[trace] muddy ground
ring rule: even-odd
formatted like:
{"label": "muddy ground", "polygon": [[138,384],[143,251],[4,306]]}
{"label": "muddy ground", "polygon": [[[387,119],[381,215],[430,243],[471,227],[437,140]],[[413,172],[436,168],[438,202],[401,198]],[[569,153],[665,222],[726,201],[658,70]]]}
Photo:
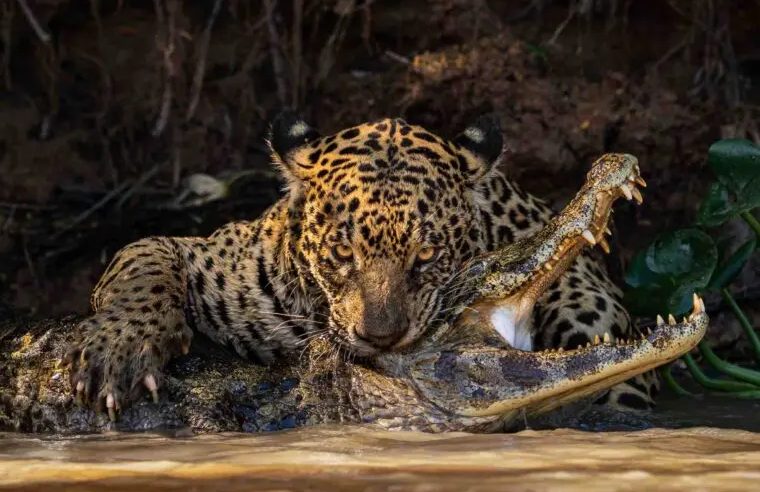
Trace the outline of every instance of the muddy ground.
{"label": "muddy ground", "polygon": [[[268,161],[264,138],[268,119],[283,107],[296,108],[325,133],[375,117],[399,115],[447,136],[455,134],[473,117],[488,110],[501,115],[509,150],[504,166],[523,187],[560,205],[577,189],[590,162],[603,151],[625,151],[639,156],[649,186],[644,207],[618,206],[616,242],[610,265],[617,278],[633,253],[658,232],[690,222],[710,178],[704,161],[709,144],[722,137],[736,136],[759,140],[760,84],[759,1],[681,0],[583,0],[573,1],[399,0],[261,1],[0,0],[0,306],[43,316],[88,312],[88,294],[113,252],[130,241],[151,234],[204,235],[230,219],[253,217],[279,196],[280,184]],[[749,307],[760,295],[756,263],[737,286],[737,296]],[[227,197],[213,202],[198,194],[203,173],[229,184]]]}

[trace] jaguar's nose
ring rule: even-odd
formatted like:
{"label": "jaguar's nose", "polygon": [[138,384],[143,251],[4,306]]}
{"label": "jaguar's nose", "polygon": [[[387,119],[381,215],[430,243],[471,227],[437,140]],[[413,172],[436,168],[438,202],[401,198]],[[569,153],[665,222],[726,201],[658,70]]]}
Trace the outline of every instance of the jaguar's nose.
{"label": "jaguar's nose", "polygon": [[387,311],[379,315],[376,312],[374,316],[365,316],[356,328],[357,337],[362,340],[379,349],[386,349],[391,347],[403,337],[407,330],[407,325],[405,317],[399,313],[389,312]]}

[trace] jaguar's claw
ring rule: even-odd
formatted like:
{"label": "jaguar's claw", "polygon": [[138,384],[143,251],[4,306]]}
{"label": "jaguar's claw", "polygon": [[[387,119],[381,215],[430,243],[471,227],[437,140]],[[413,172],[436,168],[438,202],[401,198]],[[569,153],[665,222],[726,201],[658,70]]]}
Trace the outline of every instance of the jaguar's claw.
{"label": "jaguar's claw", "polygon": [[84,397],[83,399],[85,385],[83,381],[81,381],[81,380],[77,382],[76,387],[76,394],[75,401],[78,406],[82,406],[84,403]]}
{"label": "jaguar's claw", "polygon": [[108,413],[109,419],[111,422],[115,422],[116,418],[115,399],[112,393],[109,393],[106,398],[106,405]]}
{"label": "jaguar's claw", "polygon": [[151,374],[149,374],[144,377],[144,384],[151,393],[154,404],[159,402],[158,388],[157,383],[155,377]]}

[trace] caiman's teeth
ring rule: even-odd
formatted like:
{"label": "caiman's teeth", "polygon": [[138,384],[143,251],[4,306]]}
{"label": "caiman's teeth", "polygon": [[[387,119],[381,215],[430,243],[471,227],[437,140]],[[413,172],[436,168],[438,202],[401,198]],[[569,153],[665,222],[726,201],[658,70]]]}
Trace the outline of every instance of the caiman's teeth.
{"label": "caiman's teeth", "polygon": [[590,230],[586,229],[582,232],[582,236],[591,246],[596,245],[597,242],[593,234]]}
{"label": "caiman's teeth", "polygon": [[644,202],[643,201],[643,197],[640,191],[635,187],[632,188],[632,193],[634,198],[639,205]]}
{"label": "caiman's teeth", "polygon": [[653,332],[651,328],[652,327],[647,327],[647,336],[651,336]]}
{"label": "caiman's teeth", "polygon": [[609,244],[606,239],[603,237],[599,239],[599,244],[601,248],[606,254],[610,254],[610,248]]}
{"label": "caiman's teeth", "polygon": [[611,338],[608,332],[605,332],[603,338],[604,343],[609,344],[611,340]]}
{"label": "caiman's teeth", "polygon": [[551,271],[553,267],[551,264],[552,263],[546,263],[542,266],[548,271]]}
{"label": "caiman's teeth", "polygon": [[594,345],[597,345],[601,343],[601,340],[598,334],[594,336]]}
{"label": "caiman's teeth", "polygon": [[662,316],[658,314],[656,318],[657,325],[660,326],[664,325],[665,323],[665,322]]}
{"label": "caiman's teeth", "polygon": [[583,349],[583,345],[581,344],[579,344],[576,349],[576,350],[580,350]]}
{"label": "caiman's teeth", "polygon": [[626,199],[630,201],[633,197],[631,189],[628,184],[623,184],[619,186],[620,190],[626,198]]}
{"label": "caiman's teeth", "polygon": [[668,317],[668,321],[669,325],[674,325],[676,324],[676,320],[674,316],[671,314],[669,314]]}
{"label": "caiman's teeth", "polygon": [[557,350],[558,353],[560,353],[564,352],[564,348],[563,347],[559,347]]}
{"label": "caiman's teeth", "polygon": [[695,292],[693,295],[693,307],[692,314],[695,315],[701,313],[705,311],[704,302]]}
{"label": "caiman's teeth", "polygon": [[604,232],[608,235],[612,235],[612,231],[610,230],[608,226],[606,226]]}
{"label": "caiman's teeth", "polygon": [[640,176],[636,176],[635,181],[636,183],[642,187],[646,188],[647,186],[647,184],[644,179]]}

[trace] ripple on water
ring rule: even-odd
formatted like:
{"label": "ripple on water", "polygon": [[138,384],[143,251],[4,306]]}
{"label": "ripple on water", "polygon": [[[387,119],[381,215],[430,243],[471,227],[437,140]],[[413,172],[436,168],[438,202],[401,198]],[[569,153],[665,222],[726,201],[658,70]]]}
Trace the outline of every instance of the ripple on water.
{"label": "ripple on water", "polygon": [[354,427],[322,427],[268,434],[229,434],[182,437],[148,434],[118,434],[44,438],[0,433],[0,489],[27,490],[83,490],[108,488],[109,492],[138,489],[142,492],[165,490],[333,490],[436,490],[466,490],[479,491],[512,489],[593,491],[600,490],[750,490],[760,484],[760,434],[746,431],[703,427],[673,430],[657,428],[642,431],[594,433],[573,430],[533,431],[497,435],[393,433]]}

